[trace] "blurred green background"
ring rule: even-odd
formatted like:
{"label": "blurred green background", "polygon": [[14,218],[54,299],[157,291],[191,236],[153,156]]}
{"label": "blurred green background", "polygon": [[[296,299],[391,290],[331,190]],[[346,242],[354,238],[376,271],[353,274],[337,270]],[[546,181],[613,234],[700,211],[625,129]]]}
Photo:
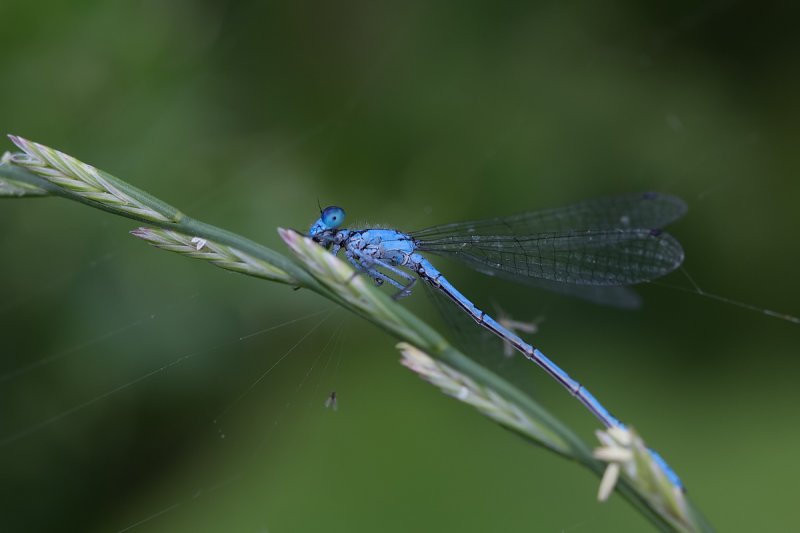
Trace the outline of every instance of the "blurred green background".
{"label": "blurred green background", "polygon": [[[598,195],[647,190],[672,192],[688,200],[690,213],[670,230],[686,246],[686,269],[705,290],[763,307],[800,315],[798,265],[800,39],[794,14],[770,4],[735,2],[500,3],[238,2],[131,2],[0,2],[0,130],[48,144],[115,174],[196,216],[283,250],[275,227],[308,228],[320,203],[345,206],[352,224],[381,223],[405,229],[564,204]],[[0,202],[0,491],[0,519],[3,531],[195,531],[290,532],[384,531],[643,531],[650,526],[616,495],[605,505],[595,502],[598,480],[581,468],[525,443],[427,385],[399,365],[392,339],[312,294],[239,276],[149,248],[126,234],[134,224],[74,203],[49,199]],[[546,317],[534,341],[643,434],[682,475],[692,498],[721,531],[783,531],[797,526],[799,326],[658,284],[642,287],[645,305],[639,312],[615,311],[515,286],[442,264],[448,275],[481,305],[499,304],[519,319]],[[590,439],[597,423],[534,367],[519,378],[535,387],[543,404]],[[436,314],[419,290],[406,304],[433,322]],[[337,413],[322,406],[332,389],[339,397]],[[689,288],[680,271],[662,282]]]}

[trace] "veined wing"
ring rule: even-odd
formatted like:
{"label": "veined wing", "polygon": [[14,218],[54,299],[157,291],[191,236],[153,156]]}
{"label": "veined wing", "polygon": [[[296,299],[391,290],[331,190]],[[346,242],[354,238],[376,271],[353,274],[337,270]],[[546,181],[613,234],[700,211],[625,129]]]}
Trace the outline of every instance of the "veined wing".
{"label": "veined wing", "polygon": [[659,229],[685,213],[685,204],[677,197],[652,193],[598,199],[567,207],[475,222],[450,224],[412,233],[419,250],[453,257],[486,274],[502,276],[520,282],[541,286],[543,281],[559,284],[602,286],[621,286],[639,283],[660,277],[677,268],[683,260],[683,251],[677,240]]}
{"label": "veined wing", "polygon": [[593,199],[564,207],[533,211],[505,217],[499,217],[475,221],[452,223],[437,226],[410,233],[416,238],[424,241],[433,240],[454,235],[533,235],[541,233],[558,233],[582,230],[621,229],[661,229],[683,216],[687,209],[685,202],[676,196],[654,192],[643,192]]}
{"label": "veined wing", "polygon": [[520,281],[531,278],[569,284],[615,286],[636,284],[660,277],[677,268],[683,260],[683,251],[679,243],[669,234],[642,229],[630,230],[591,230],[540,234],[533,236],[484,235],[455,236],[431,241],[418,241],[418,250],[452,257],[468,264],[477,270],[490,275],[500,275]]}

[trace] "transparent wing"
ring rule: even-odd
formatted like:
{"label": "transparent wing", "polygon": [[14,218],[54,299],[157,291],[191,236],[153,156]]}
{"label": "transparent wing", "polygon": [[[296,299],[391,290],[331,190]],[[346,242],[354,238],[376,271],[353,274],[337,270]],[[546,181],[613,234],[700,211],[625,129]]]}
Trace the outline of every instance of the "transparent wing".
{"label": "transparent wing", "polygon": [[[638,309],[642,306],[642,299],[636,291],[629,287],[623,286],[581,285],[567,284],[532,278],[524,278],[524,284],[578,298],[597,304],[629,310]],[[519,282],[521,278],[515,278],[511,281]]]}
{"label": "transparent wing", "polygon": [[591,229],[647,229],[662,228],[682,217],[687,209],[685,202],[676,196],[653,192],[645,192],[598,198],[559,208],[540,210],[504,217],[499,217],[476,221],[460,222],[440,225],[411,233],[421,240],[433,240],[452,235],[476,234],[485,235],[529,235],[541,233],[553,233]]}
{"label": "transparent wing", "polygon": [[678,197],[656,193],[641,193],[593,200],[566,207],[478,221],[449,224],[411,233],[421,251],[453,257],[486,274],[497,275],[521,282],[558,290],[552,284],[603,286],[621,286],[639,283],[660,277],[677,268],[683,260],[683,251],[676,239],[661,231],[662,227],[683,215],[687,208]]}

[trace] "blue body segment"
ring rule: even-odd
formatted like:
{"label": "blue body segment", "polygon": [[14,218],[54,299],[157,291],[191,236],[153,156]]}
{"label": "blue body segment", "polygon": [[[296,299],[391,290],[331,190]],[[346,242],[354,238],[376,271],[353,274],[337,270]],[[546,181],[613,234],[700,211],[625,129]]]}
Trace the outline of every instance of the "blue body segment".
{"label": "blue body segment", "polygon": [[[644,282],[661,276],[677,268],[683,260],[683,251],[675,239],[660,228],[682,216],[687,207],[677,197],[655,193],[641,193],[593,200],[563,208],[479,221],[450,224],[410,233],[389,229],[338,229],[344,219],[344,210],[334,206],[326,208],[310,228],[309,236],[336,255],[341,252],[356,269],[372,277],[378,285],[387,283],[398,289],[397,297],[408,296],[417,279],[421,279],[445,295],[480,325],[510,344],[564,387],[607,427],[625,427],[585,388],[540,351],[481,310],[451,284],[420,252],[426,252],[453,257],[484,273],[557,290],[562,286],[569,287],[565,292],[579,296],[588,288],[600,300],[627,285]],[[683,489],[681,480],[660,455],[651,450],[652,457],[675,487]]]}

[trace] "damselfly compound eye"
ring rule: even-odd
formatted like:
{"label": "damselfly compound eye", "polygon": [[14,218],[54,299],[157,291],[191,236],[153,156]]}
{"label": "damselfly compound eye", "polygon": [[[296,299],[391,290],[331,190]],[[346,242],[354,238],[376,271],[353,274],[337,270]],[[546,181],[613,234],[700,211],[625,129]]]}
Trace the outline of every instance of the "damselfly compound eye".
{"label": "damselfly compound eye", "polygon": [[342,208],[335,206],[329,206],[322,211],[321,218],[322,222],[330,229],[338,228],[343,222],[345,217],[345,212]]}

